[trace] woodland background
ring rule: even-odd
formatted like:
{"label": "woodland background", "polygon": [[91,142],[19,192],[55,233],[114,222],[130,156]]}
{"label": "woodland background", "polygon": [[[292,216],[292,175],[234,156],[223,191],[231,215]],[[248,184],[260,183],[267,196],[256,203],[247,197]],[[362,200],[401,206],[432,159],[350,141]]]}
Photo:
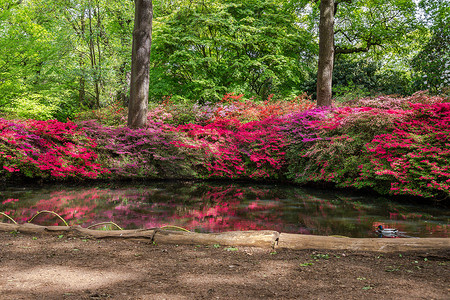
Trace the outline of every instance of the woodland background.
{"label": "woodland background", "polygon": [[[219,0],[215,1],[155,0],[153,4],[153,34],[150,73],[149,103],[159,103],[168,100],[181,105],[216,103],[227,93],[243,94],[245,99],[266,100],[270,97],[280,100],[288,100],[305,93],[315,98],[318,51],[319,1],[293,0]],[[42,0],[0,0],[0,114],[10,117],[65,120],[74,118],[78,113],[110,106],[126,107],[129,96],[132,36],[134,15],[134,1],[112,0],[63,0],[50,2]],[[410,95],[419,90],[429,90],[433,93],[447,93],[450,80],[450,5],[448,0],[377,0],[363,1],[340,1],[335,18],[335,66],[333,78],[333,95],[337,102],[384,94]]]}

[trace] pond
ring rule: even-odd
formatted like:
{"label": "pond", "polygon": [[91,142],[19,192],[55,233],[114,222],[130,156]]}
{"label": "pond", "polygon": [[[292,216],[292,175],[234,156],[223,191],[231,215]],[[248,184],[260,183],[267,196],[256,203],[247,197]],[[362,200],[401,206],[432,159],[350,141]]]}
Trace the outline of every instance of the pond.
{"label": "pond", "polygon": [[[178,226],[195,232],[218,232],[238,230],[275,230],[281,232],[322,235],[339,235],[351,237],[376,237],[375,228],[379,225],[400,230],[403,236],[412,237],[450,237],[450,228],[449,223],[450,209],[431,204],[415,204],[395,201],[378,196],[372,196],[332,190],[307,189],[289,185],[204,182],[147,182],[135,184],[112,183],[94,186],[90,185],[80,186],[70,185],[8,186],[0,187],[0,212],[4,212],[19,223],[27,222],[39,211],[46,210],[56,212],[70,225],[80,225],[85,227],[102,222],[113,222],[126,229],[161,227],[165,225]],[[54,214],[43,213],[32,219],[33,223],[43,225],[63,224]],[[11,222],[5,217],[0,215],[0,221]]]}

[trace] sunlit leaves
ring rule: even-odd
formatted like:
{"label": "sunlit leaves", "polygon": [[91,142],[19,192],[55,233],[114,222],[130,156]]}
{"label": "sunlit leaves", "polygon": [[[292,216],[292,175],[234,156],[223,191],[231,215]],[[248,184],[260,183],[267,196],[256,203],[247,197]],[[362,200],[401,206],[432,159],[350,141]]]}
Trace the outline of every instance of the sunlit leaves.
{"label": "sunlit leaves", "polygon": [[288,93],[297,89],[305,74],[299,54],[300,50],[307,52],[312,48],[310,34],[297,25],[298,21],[295,12],[274,1],[262,0],[260,1],[244,1],[194,2],[189,5],[182,5],[167,16],[158,18],[155,23],[152,59],[154,64],[151,88],[155,98],[170,94],[196,100],[209,101],[217,101],[225,92],[246,93],[267,98],[266,88],[279,93]]}
{"label": "sunlit leaves", "polygon": [[426,17],[426,23],[430,29],[430,37],[428,43],[425,44],[422,49],[414,58],[411,63],[418,76],[417,84],[420,88],[429,89],[434,92],[444,92],[449,89],[450,83],[450,12],[450,4],[446,1],[427,1],[425,0],[420,2]]}

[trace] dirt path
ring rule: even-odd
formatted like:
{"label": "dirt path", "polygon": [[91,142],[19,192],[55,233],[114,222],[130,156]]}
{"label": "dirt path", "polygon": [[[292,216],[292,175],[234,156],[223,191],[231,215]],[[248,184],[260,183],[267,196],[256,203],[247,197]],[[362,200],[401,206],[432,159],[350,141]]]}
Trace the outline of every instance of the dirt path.
{"label": "dirt path", "polygon": [[0,232],[0,299],[363,299],[450,299],[450,254],[448,250],[385,254],[369,252],[294,250],[281,249],[276,252],[267,249],[213,245],[208,246],[156,245],[144,240],[86,239],[78,237]]}

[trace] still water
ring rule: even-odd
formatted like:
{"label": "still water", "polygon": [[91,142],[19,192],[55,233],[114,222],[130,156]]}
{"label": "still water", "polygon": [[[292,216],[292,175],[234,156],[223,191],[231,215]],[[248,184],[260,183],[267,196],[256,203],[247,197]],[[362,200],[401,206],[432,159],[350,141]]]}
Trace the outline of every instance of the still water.
{"label": "still water", "polygon": [[[382,197],[347,193],[342,191],[307,189],[293,186],[205,182],[152,182],[135,184],[120,184],[116,183],[94,186],[47,185],[41,186],[0,186],[0,212],[4,212],[19,223],[27,222],[39,211],[47,210],[56,212],[64,218],[69,225],[80,225],[84,227],[101,222],[111,221],[127,229],[160,227],[166,225],[179,226],[196,232],[219,232],[237,230],[275,230],[281,232],[322,235],[339,235],[351,237],[376,237],[375,228],[379,225],[390,228],[396,228],[406,236],[415,237],[450,237],[450,209],[431,204],[414,204],[386,199]],[[34,219],[33,223],[44,225],[62,224],[61,220],[50,214],[41,214]],[[0,215],[0,221],[9,222],[7,218]]]}

